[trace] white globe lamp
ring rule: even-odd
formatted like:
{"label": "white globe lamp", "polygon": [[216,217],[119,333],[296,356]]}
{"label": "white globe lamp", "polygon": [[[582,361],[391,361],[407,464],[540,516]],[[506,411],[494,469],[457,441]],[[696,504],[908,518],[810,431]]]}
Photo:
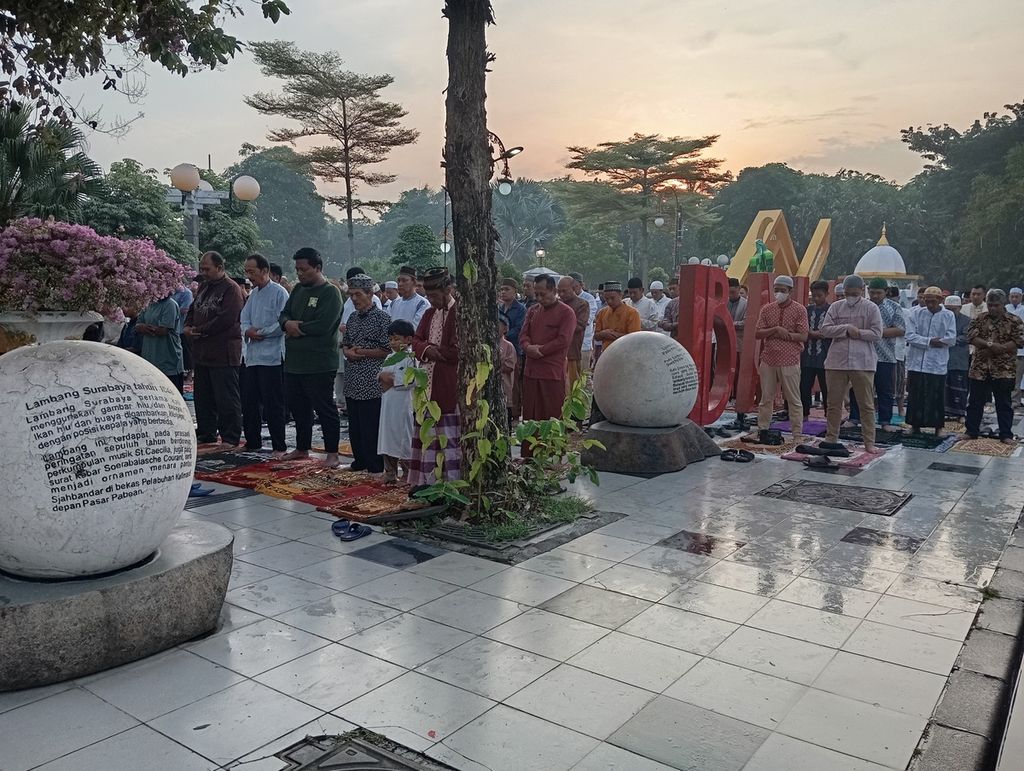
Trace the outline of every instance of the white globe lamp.
{"label": "white globe lamp", "polygon": [[188,193],[193,191],[200,187],[201,180],[198,168],[191,164],[184,163],[178,165],[171,170],[170,177],[172,186],[184,193]]}
{"label": "white globe lamp", "polygon": [[243,175],[236,178],[233,183],[232,188],[233,193],[236,198],[242,201],[249,202],[256,200],[259,196],[261,190],[259,182],[251,176],[247,175]]}

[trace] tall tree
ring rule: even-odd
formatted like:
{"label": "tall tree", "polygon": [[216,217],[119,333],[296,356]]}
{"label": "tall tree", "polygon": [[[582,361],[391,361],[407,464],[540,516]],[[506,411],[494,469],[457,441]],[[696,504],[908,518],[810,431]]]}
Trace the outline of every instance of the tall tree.
{"label": "tall tree", "polygon": [[410,225],[403,228],[395,245],[391,261],[392,265],[409,265],[420,269],[424,269],[436,266],[440,261],[440,254],[438,246],[438,241],[431,228],[425,225]]}
{"label": "tall tree", "polygon": [[264,255],[277,261],[286,260],[300,247],[309,246],[321,248],[326,239],[327,218],[323,200],[317,193],[311,171],[305,167],[292,148],[285,146],[262,148],[245,143],[240,152],[243,159],[224,172],[226,177],[242,174],[251,175],[261,183],[261,193],[254,216],[263,238],[271,243]]}
{"label": "tall tree", "polygon": [[374,242],[371,256],[381,258],[390,257],[403,229],[410,225],[426,225],[438,238],[442,236],[445,224],[444,200],[443,191],[426,186],[403,191],[394,203],[390,204],[373,227]]}
{"label": "tall tree", "polygon": [[65,220],[78,220],[87,197],[102,195],[102,169],[83,151],[84,137],[78,128],[51,118],[37,122],[33,120],[31,106],[19,103],[0,104],[0,226],[20,216],[53,217]]}
{"label": "tall tree", "polygon": [[81,221],[94,229],[99,234],[134,239],[147,238],[178,262],[193,265],[197,263],[198,254],[190,242],[185,238],[181,213],[167,204],[166,197],[166,186],[159,180],[155,169],[143,169],[138,161],[128,158],[113,163],[104,179],[104,195],[88,198],[82,208]]}
{"label": "tall tree", "polygon": [[273,141],[294,143],[300,139],[319,139],[327,142],[297,153],[297,157],[317,178],[330,183],[342,181],[344,195],[324,195],[325,200],[345,210],[348,227],[350,263],[355,257],[354,214],[382,210],[387,202],[358,198],[359,185],[370,187],[391,183],[396,176],[373,171],[371,167],[384,161],[393,149],[415,142],[419,132],[399,125],[407,113],[399,104],[383,101],[378,93],[394,82],[391,75],[367,76],[344,70],[340,56],[335,52],[320,53],[300,50],[292,43],[283,40],[251,43],[251,49],[264,75],[286,81],[282,94],[258,93],[245,98],[246,103],[264,114],[288,118],[297,122],[299,127],[274,130],[268,136]]}
{"label": "tall tree", "polygon": [[[446,0],[443,12],[449,23],[447,50],[449,77],[446,93],[446,136],[444,154],[446,165],[446,187],[451,197],[458,294],[457,330],[460,354],[458,393],[471,393],[471,384],[475,383],[478,363],[489,360],[492,366],[488,379],[476,398],[459,404],[460,424],[463,436],[473,432],[484,413],[484,399],[490,406],[490,416],[500,424],[504,424],[505,406],[501,385],[496,296],[498,273],[495,262],[496,233],[491,217],[492,195],[490,183],[494,163],[488,138],[486,106],[486,72],[491,59],[486,46],[486,27],[495,21],[490,0]],[[477,459],[478,442],[464,442],[462,468],[470,468]],[[499,480],[485,477],[496,472],[484,467],[483,489],[491,489]],[[484,438],[491,442],[497,437],[491,423],[484,427]]]}
{"label": "tall tree", "polygon": [[535,260],[534,242],[545,242],[554,238],[565,225],[565,214],[561,205],[542,184],[532,180],[520,179],[515,182],[509,195],[505,196],[495,193],[493,197],[494,222],[499,235],[496,257],[499,262],[514,262],[521,268],[530,267]]}
{"label": "tall tree", "polygon": [[573,156],[566,168],[577,170],[605,185],[577,189],[576,193],[590,193],[590,211],[618,217],[620,222],[634,221],[640,230],[640,246],[637,263],[639,275],[646,279],[650,250],[650,224],[669,196],[688,212],[696,211],[696,197],[711,194],[717,185],[730,179],[730,173],[720,170],[721,160],[700,156],[718,140],[717,135],[693,139],[678,137],[664,138],[657,134],[634,134],[627,140],[601,143],[595,148],[571,145],[568,149]]}
{"label": "tall tree", "polygon": [[[200,6],[179,0],[93,0],[69,3],[65,0],[6,0],[0,10],[0,68],[10,79],[0,85],[0,104],[27,98],[40,107],[42,117],[52,116],[65,122],[79,116],[60,89],[66,78],[101,76],[104,90],[119,90],[130,67],[119,64],[118,52],[131,63],[148,59],[168,71],[184,76],[196,68],[213,68],[227,63],[242,47],[241,42],[223,29],[223,20],[243,15],[247,3],[240,0],[207,0]],[[256,0],[265,17],[275,22],[290,11],[283,0]]]}

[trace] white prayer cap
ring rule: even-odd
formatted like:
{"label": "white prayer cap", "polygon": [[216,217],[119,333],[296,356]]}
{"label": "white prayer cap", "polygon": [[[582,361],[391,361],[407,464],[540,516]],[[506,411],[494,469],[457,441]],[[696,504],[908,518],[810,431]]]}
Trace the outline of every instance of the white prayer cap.
{"label": "white prayer cap", "polygon": [[958,295],[952,294],[945,298],[944,305],[950,307],[962,307],[962,300]]}
{"label": "white prayer cap", "polygon": [[372,287],[372,292],[376,294],[377,293],[381,291],[379,284],[375,283],[374,283]]}
{"label": "white prayer cap", "polygon": [[1024,294],[1024,290],[1023,290],[1019,287],[1013,287],[1009,289],[1009,293],[1012,294],[1016,293],[1017,294]]}
{"label": "white prayer cap", "polygon": [[396,281],[386,281],[384,287],[386,289],[398,289],[398,285]]}
{"label": "white prayer cap", "polygon": [[790,276],[784,275],[780,275],[775,278],[774,282],[774,286],[784,286],[791,289],[795,286],[793,280]]}
{"label": "white prayer cap", "polygon": [[663,282],[657,280],[650,283],[650,290],[664,290],[664,286]]}

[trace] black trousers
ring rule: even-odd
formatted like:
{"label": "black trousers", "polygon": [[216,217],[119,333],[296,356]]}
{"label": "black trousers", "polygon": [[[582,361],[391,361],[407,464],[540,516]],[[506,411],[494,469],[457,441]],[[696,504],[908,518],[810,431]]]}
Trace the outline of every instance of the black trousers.
{"label": "black trousers", "polygon": [[975,435],[979,433],[984,408],[990,398],[994,398],[1000,439],[1012,438],[1013,409],[1011,405],[1011,397],[1014,387],[1014,378],[994,378],[987,376],[985,380],[969,379],[969,390],[966,420],[966,434]]}
{"label": "black trousers", "polygon": [[816,379],[821,394],[823,407],[827,408],[827,403],[828,393],[824,368],[817,368],[805,367],[801,369],[800,390],[803,408],[804,418],[809,417],[812,401],[812,389]]}
{"label": "black trousers", "polygon": [[340,421],[334,397],[334,381],[336,372],[305,374],[285,373],[285,387],[287,403],[296,425],[296,450],[305,452],[310,450],[312,443],[312,432],[314,412],[321,426],[326,452],[337,453],[340,439]]}
{"label": "black trousers", "polygon": [[262,446],[262,422],[266,421],[271,437],[271,446],[274,451],[282,451],[286,450],[285,431],[285,403],[283,366],[246,366],[243,371],[243,422],[247,450],[259,450]]}
{"label": "black trousers", "polygon": [[240,441],[242,428],[238,375],[238,369],[232,366],[210,367],[196,364],[194,370],[194,401],[197,424],[197,438],[200,443],[216,442],[219,433],[221,441],[227,444],[237,445]]}
{"label": "black trousers", "polygon": [[384,471],[383,460],[377,451],[381,404],[381,398],[361,400],[345,398],[349,421],[349,439],[352,446],[354,461],[350,469],[357,471],[366,471],[370,473],[380,473]]}
{"label": "black trousers", "polygon": [[183,389],[184,383],[184,373],[170,374],[165,373],[168,378],[175,386],[180,395],[184,393]]}

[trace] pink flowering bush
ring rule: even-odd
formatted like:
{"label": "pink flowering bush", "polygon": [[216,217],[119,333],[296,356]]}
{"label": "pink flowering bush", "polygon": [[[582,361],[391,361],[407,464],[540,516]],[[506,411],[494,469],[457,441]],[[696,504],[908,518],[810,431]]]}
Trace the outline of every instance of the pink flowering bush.
{"label": "pink flowering bush", "polygon": [[141,308],[174,292],[182,283],[187,270],[148,240],[126,240],[100,235],[87,226],[34,218],[23,218],[14,221],[0,232],[0,312],[25,312],[31,314],[45,311],[98,312],[110,318],[119,317],[121,308],[135,306]]}

